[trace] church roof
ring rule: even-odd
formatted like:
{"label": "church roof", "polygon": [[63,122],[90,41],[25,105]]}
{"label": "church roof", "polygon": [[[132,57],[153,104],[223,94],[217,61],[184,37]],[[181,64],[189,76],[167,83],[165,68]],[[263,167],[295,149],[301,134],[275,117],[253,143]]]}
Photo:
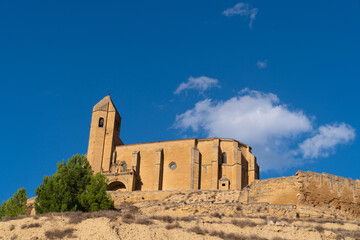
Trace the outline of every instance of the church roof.
{"label": "church roof", "polygon": [[117,112],[116,108],[114,104],[111,99],[110,95],[108,95],[105,97],[100,101],[93,107],[93,112],[100,111],[106,111],[113,112],[113,111]]}

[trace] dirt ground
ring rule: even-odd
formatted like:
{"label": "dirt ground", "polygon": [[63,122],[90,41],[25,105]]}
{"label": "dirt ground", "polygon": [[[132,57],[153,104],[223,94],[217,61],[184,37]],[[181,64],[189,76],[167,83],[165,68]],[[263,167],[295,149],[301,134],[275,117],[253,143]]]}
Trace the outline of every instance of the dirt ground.
{"label": "dirt ground", "polygon": [[103,211],[92,213],[56,213],[33,216],[25,216],[15,219],[9,219],[0,222],[0,239],[22,239],[26,240],[55,239],[138,239],[144,240],[151,239],[217,239],[240,240],[244,239],[263,240],[268,239],[272,240],[291,239],[305,240],[314,239],[360,239],[360,223],[352,220],[310,219],[282,218],[268,216],[254,217],[248,217],[237,215],[224,216],[216,212],[207,215],[171,216],[146,215],[135,207],[131,207],[126,211]]}

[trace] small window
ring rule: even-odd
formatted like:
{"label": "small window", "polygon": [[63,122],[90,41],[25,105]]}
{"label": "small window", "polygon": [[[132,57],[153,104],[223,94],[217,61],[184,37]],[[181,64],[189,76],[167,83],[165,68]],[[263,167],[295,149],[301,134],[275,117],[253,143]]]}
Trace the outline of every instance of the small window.
{"label": "small window", "polygon": [[101,118],[99,120],[99,127],[103,127],[104,125],[104,120],[105,119]]}
{"label": "small window", "polygon": [[225,186],[227,184],[223,183],[222,182],[222,186]]}
{"label": "small window", "polygon": [[171,170],[175,170],[177,168],[177,164],[175,162],[171,162],[169,165],[169,166]]}
{"label": "small window", "polygon": [[222,162],[223,164],[227,164],[227,156],[225,152],[223,153],[222,154]]}

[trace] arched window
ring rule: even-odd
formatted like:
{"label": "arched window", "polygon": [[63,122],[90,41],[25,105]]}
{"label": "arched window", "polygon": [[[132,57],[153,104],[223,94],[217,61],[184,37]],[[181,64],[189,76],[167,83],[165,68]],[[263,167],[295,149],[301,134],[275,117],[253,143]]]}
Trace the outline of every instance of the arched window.
{"label": "arched window", "polygon": [[99,127],[103,127],[104,125],[104,118],[100,118],[99,121]]}
{"label": "arched window", "polygon": [[222,164],[227,164],[227,156],[225,152],[223,153],[222,154]]}

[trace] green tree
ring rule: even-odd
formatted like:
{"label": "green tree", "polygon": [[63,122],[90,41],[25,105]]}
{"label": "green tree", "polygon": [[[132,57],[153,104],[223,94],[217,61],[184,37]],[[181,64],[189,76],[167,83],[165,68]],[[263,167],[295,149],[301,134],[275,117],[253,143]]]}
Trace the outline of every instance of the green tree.
{"label": "green tree", "polygon": [[42,184],[36,189],[35,194],[38,195],[35,201],[35,207],[36,213],[56,212],[75,211],[95,211],[103,209],[113,209],[113,202],[106,192],[107,183],[105,177],[99,173],[100,174],[92,175],[91,167],[85,156],[77,154],[70,158],[66,163],[63,161],[57,165],[57,171],[54,175],[49,177],[45,176]]}
{"label": "green tree", "polygon": [[0,220],[4,218],[5,216],[6,201],[3,201],[0,207]]}
{"label": "green tree", "polygon": [[80,195],[79,200],[82,206],[90,211],[106,210],[114,208],[114,204],[113,200],[107,197],[109,195],[106,193],[107,185],[107,179],[101,173],[97,173],[97,174],[93,176],[89,185],[87,185],[85,191]]}
{"label": "green tree", "polygon": [[16,217],[20,215],[24,215],[26,213],[27,209],[27,197],[25,188],[20,188],[12,197],[5,202],[5,201],[1,204],[0,209],[0,219],[4,218],[5,217]]}

